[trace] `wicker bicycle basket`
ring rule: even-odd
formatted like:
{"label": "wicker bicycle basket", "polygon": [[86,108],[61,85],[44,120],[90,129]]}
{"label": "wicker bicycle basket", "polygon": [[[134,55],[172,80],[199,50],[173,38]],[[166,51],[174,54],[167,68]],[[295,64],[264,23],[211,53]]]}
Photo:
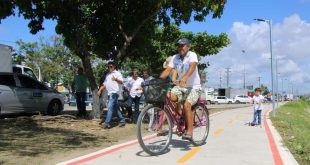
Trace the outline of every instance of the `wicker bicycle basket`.
{"label": "wicker bicycle basket", "polygon": [[167,80],[157,79],[153,79],[148,82],[143,84],[145,100],[146,103],[160,103],[164,102],[166,95],[167,91],[169,88],[169,83]]}

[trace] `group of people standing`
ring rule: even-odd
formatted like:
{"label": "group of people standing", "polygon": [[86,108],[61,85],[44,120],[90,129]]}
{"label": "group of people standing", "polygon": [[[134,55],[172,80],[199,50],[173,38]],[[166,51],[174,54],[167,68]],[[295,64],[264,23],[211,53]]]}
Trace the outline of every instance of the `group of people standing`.
{"label": "group of people standing", "polygon": [[[111,127],[110,123],[113,115],[113,112],[117,112],[120,122],[119,126],[121,127],[125,126],[125,119],[119,109],[119,105],[118,101],[121,94],[124,89],[128,93],[127,107],[126,107],[128,114],[128,118],[130,122],[136,122],[137,118],[138,118],[139,112],[140,99],[143,93],[143,90],[141,84],[145,82],[149,81],[153,79],[149,71],[144,71],[143,78],[139,77],[139,72],[136,70],[133,71],[131,76],[125,83],[121,72],[119,72],[115,63],[111,61],[107,65],[109,71],[105,74],[97,94],[100,97],[105,89],[107,91],[108,99],[108,107],[107,105],[108,110],[106,118],[100,122],[100,126],[104,128],[109,128]],[[86,97],[86,91],[88,86],[89,86],[88,82],[87,77],[84,73],[83,68],[78,68],[78,74],[74,77],[72,85],[72,90],[75,95],[76,99],[78,112],[76,117],[81,117],[85,118],[87,114],[86,111],[86,103],[85,105]],[[134,105],[134,112],[132,109],[132,105]]]}
{"label": "group of people standing", "polygon": [[[108,62],[108,72],[105,77],[105,79],[98,90],[97,95],[100,96],[105,89],[108,95],[108,112],[106,118],[100,122],[100,126],[105,129],[110,128],[112,124],[110,124],[113,112],[117,112],[118,117],[120,121],[119,127],[125,127],[125,119],[120,111],[119,105],[118,103],[118,99],[121,94],[122,86],[124,86],[124,89],[128,94],[127,106],[128,118],[130,122],[136,122],[139,112],[140,99],[143,93],[143,90],[141,84],[146,81],[153,79],[149,72],[147,71],[144,72],[144,79],[139,76],[139,72],[135,70],[132,72],[132,76],[125,82],[121,73],[117,69],[115,62]],[[132,108],[133,103],[134,105],[134,112]]]}

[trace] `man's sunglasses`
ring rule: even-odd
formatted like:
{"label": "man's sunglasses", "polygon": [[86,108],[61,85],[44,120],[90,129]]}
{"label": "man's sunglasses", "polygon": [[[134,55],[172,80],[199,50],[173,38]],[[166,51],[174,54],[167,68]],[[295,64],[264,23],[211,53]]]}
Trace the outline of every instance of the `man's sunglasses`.
{"label": "man's sunglasses", "polygon": [[109,65],[108,68],[114,68],[114,66],[113,65]]}

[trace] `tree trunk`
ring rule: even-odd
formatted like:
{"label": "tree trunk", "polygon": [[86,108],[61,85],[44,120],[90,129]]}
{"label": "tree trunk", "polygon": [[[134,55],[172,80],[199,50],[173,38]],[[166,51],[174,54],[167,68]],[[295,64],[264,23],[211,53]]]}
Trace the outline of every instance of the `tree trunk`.
{"label": "tree trunk", "polygon": [[84,55],[80,56],[82,61],[85,72],[88,77],[88,78],[90,85],[92,93],[93,101],[92,111],[90,115],[93,119],[100,119],[100,103],[98,95],[97,97],[98,88],[95,77],[94,76],[92,66],[91,67],[90,54],[86,51],[82,51],[84,52],[80,52]]}

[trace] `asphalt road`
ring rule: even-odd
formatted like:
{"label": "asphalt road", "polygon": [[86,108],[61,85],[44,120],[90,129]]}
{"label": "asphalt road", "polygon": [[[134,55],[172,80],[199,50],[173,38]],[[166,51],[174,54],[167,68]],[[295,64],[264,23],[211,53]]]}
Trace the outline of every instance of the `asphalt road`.
{"label": "asphalt road", "polygon": [[[261,128],[260,126],[252,127],[248,126],[249,121],[251,121],[253,117],[253,112],[252,107],[243,107],[213,114],[210,118],[210,131],[209,136],[205,145],[197,147],[186,141],[182,141],[178,136],[174,135],[173,140],[167,153],[159,156],[150,156],[145,153],[137,143],[137,141],[133,141],[115,146],[81,157],[59,164],[76,164],[99,165],[107,164],[120,165],[128,165],[175,164],[210,164],[249,165],[261,165],[284,164],[279,153],[275,144],[270,141],[270,136],[272,140],[267,122],[267,116]],[[268,111],[271,106],[266,106]],[[265,114],[266,110],[261,113]]]}

